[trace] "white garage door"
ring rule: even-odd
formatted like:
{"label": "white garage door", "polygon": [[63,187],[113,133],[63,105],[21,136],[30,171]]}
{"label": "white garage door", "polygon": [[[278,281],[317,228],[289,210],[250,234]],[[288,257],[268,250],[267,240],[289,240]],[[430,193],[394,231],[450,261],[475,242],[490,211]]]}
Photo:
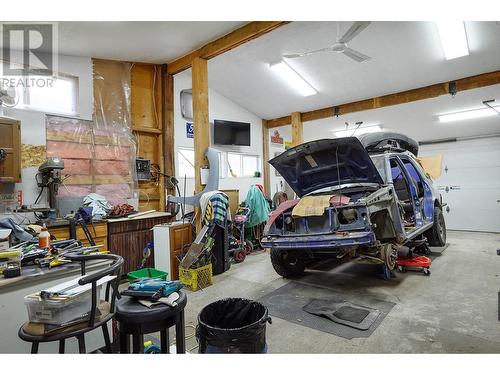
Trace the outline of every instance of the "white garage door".
{"label": "white garage door", "polygon": [[443,155],[442,174],[435,182],[440,190],[443,200],[447,205],[444,209],[446,224],[448,229],[479,231],[500,232],[500,137],[488,138],[450,142],[432,145],[425,145],[420,147],[419,155],[426,156],[439,154]]}

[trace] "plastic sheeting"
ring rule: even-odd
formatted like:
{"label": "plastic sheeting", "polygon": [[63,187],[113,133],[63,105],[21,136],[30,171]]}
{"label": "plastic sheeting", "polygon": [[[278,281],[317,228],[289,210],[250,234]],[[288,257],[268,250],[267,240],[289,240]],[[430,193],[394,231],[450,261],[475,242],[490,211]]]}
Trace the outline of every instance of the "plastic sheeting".
{"label": "plastic sheeting", "polygon": [[46,116],[47,140],[47,156],[57,156],[64,159],[65,165],[63,173],[69,176],[59,190],[59,197],[83,197],[90,193],[96,193],[102,195],[112,204],[132,203],[131,199],[137,197],[137,180],[135,176],[135,166],[136,144],[131,128],[130,105],[130,76],[131,64],[112,61],[94,60],[94,117],[92,121],[56,116]]}

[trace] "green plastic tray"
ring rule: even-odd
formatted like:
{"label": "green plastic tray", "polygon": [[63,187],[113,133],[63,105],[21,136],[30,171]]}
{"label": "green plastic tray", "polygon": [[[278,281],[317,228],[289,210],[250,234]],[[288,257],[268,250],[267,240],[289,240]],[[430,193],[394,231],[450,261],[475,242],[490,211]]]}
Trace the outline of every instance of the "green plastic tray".
{"label": "green plastic tray", "polygon": [[144,268],[139,270],[130,272],[127,274],[129,282],[133,283],[137,280],[143,278],[159,278],[163,280],[166,280],[168,273],[152,268]]}

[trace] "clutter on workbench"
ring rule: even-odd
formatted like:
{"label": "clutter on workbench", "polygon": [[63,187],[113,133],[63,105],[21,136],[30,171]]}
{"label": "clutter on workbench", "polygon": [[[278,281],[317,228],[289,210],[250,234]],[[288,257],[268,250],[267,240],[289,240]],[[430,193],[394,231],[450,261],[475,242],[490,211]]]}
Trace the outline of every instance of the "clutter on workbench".
{"label": "clutter on workbench", "polygon": [[38,246],[41,248],[48,248],[50,245],[50,234],[45,224],[43,224],[40,234],[38,236]]}
{"label": "clutter on workbench", "polygon": [[242,298],[228,298],[213,302],[202,309],[198,316],[198,326],[196,332],[197,339],[199,343],[199,353],[205,353],[209,354],[216,353],[267,353],[266,334],[266,327],[267,323],[272,323],[267,307],[258,302]]}
{"label": "clutter on workbench", "polygon": [[8,249],[8,250],[0,252],[0,274],[4,274],[5,270],[9,269],[10,268],[20,268],[21,266],[21,253],[19,250],[15,249]]}
{"label": "clutter on workbench", "polygon": [[3,251],[9,248],[11,243],[10,238],[12,231],[11,229],[4,229],[0,228],[0,251]]}

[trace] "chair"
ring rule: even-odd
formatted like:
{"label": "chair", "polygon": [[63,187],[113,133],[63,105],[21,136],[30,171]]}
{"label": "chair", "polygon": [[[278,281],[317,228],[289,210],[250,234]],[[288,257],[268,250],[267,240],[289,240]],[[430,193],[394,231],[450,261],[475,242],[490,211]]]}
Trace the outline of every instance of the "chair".
{"label": "chair", "polygon": [[187,302],[186,294],[180,289],[176,307],[171,307],[162,304],[149,308],[139,303],[130,297],[124,296],[117,303],[115,318],[118,324],[120,347],[120,353],[129,353],[129,335],[132,335],[133,347],[133,353],[143,353],[144,334],[156,332],[160,332],[161,348],[161,353],[169,353],[169,335],[168,328],[176,326],[176,353],[181,354],[185,353],[185,335],[184,308]]}
{"label": "chair", "polygon": [[[115,302],[117,295],[119,299],[118,286],[120,281],[123,258],[113,254],[98,254],[96,255],[66,255],[65,258],[81,263],[81,273],[83,277],[77,282],[81,285],[91,284],[91,301],[90,319],[86,321],[45,333],[44,329],[46,325],[39,323],[33,323],[27,322],[20,327],[18,334],[22,340],[32,343],[31,353],[34,354],[38,353],[39,343],[59,341],[59,353],[65,353],[65,340],[74,337],[78,340],[80,354],[86,353],[84,334],[100,327],[102,329],[106,350],[110,354],[112,351],[107,324],[114,316]],[[111,264],[106,268],[91,274],[85,275],[86,261],[111,260]],[[97,290],[97,281],[102,278],[109,275],[117,277],[106,284],[104,301],[98,301]],[[101,313],[97,317],[97,309]]]}

